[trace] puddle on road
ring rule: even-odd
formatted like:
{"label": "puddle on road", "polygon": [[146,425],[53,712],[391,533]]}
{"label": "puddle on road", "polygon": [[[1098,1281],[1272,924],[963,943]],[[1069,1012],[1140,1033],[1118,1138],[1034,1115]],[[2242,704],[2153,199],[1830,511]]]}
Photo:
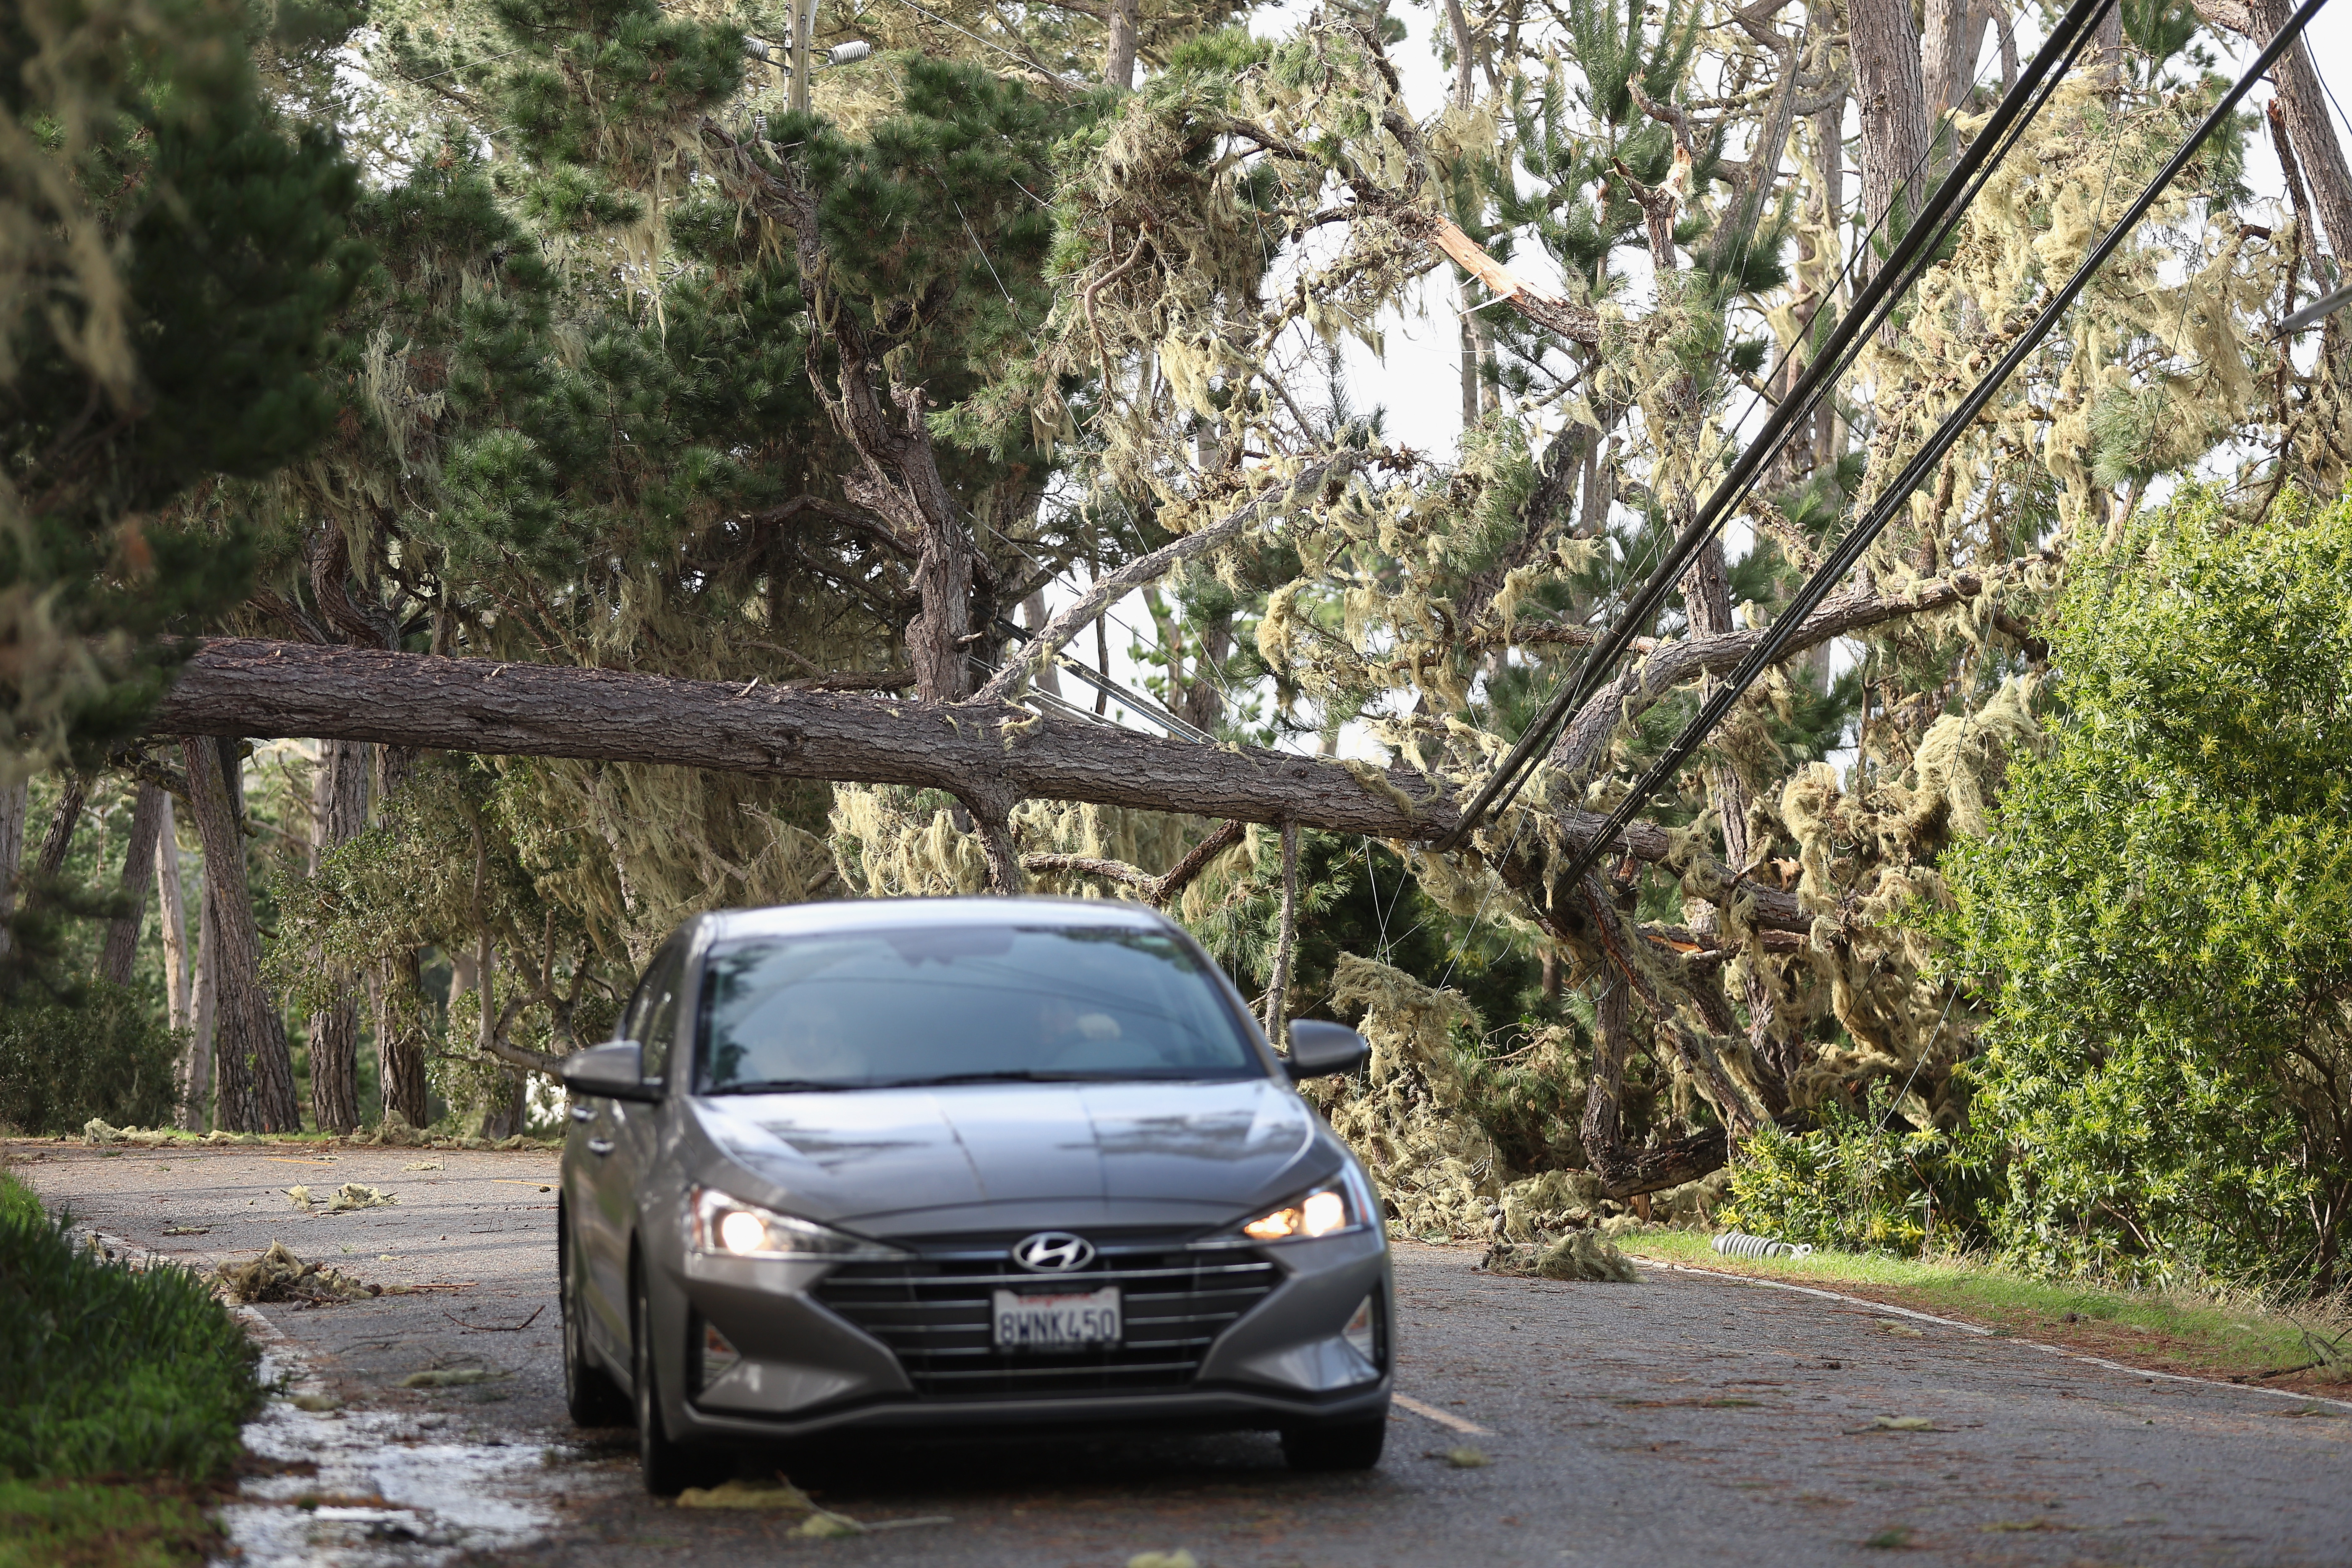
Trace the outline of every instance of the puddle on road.
{"label": "puddle on road", "polygon": [[558,1493],[578,1496],[579,1473],[559,1489],[539,1447],[449,1433],[442,1416],[347,1409],[309,1412],[291,1399],[326,1392],[283,1341],[266,1351],[262,1371],[266,1383],[287,1376],[285,1388],[242,1433],[248,1450],[268,1461],[315,1463],[317,1474],[250,1477],[219,1516],[231,1544],[218,1563],[260,1568],[437,1568],[466,1553],[493,1554],[535,1542],[554,1529]]}

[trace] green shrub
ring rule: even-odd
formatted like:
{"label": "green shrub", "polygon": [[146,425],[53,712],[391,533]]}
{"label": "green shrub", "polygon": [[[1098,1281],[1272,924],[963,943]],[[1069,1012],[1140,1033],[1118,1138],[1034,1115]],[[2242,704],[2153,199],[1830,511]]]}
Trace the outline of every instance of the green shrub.
{"label": "green shrub", "polygon": [[63,1221],[49,1216],[30,1191],[0,1174],[0,1475],[37,1479],[121,1474],[204,1479],[222,1472],[239,1451],[239,1426],[259,1405],[256,1350],[242,1329],[197,1277],[176,1268],[157,1267],[138,1272],[75,1244]]}
{"label": "green shrub", "polygon": [[143,1000],[128,989],[92,981],[73,1005],[23,996],[0,1009],[0,1125],[32,1133],[76,1132],[93,1116],[118,1125],[154,1126],[171,1121],[173,1112],[173,1063],[182,1039],[153,1017]]}
{"label": "green shrub", "polygon": [[1825,1107],[1819,1128],[1799,1134],[1769,1122],[1739,1147],[1731,1173],[1732,1201],[1718,1215],[1726,1227],[1847,1252],[1917,1256],[1932,1236],[1940,1244],[1958,1246],[1973,1238],[1978,1207],[1989,1190],[1988,1173],[1969,1151],[1937,1130],[1914,1131],[1892,1124],[1892,1087],[1880,1079],[1860,1112],[1834,1100]]}
{"label": "green shrub", "polygon": [[2008,1191],[1987,1216],[2002,1252],[2021,1268],[2153,1282],[2205,1276],[2333,1289],[2347,1277],[2344,1244],[2352,1208],[2352,500],[2322,510],[2289,498],[2256,524],[2228,516],[2211,495],[2191,495],[2105,550],[2074,556],[2051,634],[2063,704],[2047,752],[2013,769],[1988,836],[1946,858],[1955,968],[1974,982],[1986,1004],[1971,1131],[2005,1162]]}

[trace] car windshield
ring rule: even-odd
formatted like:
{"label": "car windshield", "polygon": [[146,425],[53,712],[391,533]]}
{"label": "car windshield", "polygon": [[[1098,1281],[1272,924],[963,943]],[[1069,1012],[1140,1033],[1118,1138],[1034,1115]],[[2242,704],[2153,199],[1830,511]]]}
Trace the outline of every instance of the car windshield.
{"label": "car windshield", "polygon": [[1131,927],[961,926],[748,939],[720,945],[711,954],[701,994],[698,1063],[701,1093],[856,1089],[968,1082],[1212,1079],[1264,1076],[1265,1068],[1210,972],[1189,946],[1171,935]]}

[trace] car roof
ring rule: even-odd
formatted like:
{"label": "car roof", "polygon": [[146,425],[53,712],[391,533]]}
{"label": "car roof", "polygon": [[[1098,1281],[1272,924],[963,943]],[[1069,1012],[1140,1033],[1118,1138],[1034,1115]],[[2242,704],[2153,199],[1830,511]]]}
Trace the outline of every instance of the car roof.
{"label": "car roof", "polygon": [[1172,930],[1167,917],[1146,907],[1118,900],[1050,897],[958,897],[882,899],[804,903],[757,909],[716,911],[701,917],[706,936],[715,941],[760,936],[946,926],[1058,925],[1109,926],[1152,931]]}

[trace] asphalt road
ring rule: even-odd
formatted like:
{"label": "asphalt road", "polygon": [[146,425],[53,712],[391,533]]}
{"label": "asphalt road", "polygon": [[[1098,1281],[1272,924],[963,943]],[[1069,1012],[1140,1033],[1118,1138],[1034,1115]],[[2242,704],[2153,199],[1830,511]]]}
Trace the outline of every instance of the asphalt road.
{"label": "asphalt road", "polygon": [[[1646,1266],[1637,1285],[1524,1281],[1476,1273],[1470,1251],[1407,1245],[1399,1249],[1400,1388],[1423,1409],[1397,1411],[1384,1463],[1366,1476],[1292,1477],[1270,1436],[1077,1438],[824,1447],[746,1457],[746,1474],[782,1468],[827,1507],[864,1521],[948,1521],[833,1541],[797,1536],[795,1517],[656,1505],[637,1489],[625,1433],[577,1433],[562,1415],[553,1289],[551,1154],[272,1147],[161,1152],[13,1144],[16,1173],[103,1237],[194,1264],[251,1256],[275,1239],[373,1281],[430,1288],[341,1307],[257,1310],[289,1394],[248,1436],[288,1473],[255,1478],[228,1520],[246,1563],[375,1565],[478,1561],[613,1566],[802,1562],[1118,1568],[1138,1552],[1189,1551],[1202,1568],[1412,1564],[1809,1564],[1887,1562],[2019,1564],[2344,1565],[2352,1563],[2352,1407],[2120,1372],[1859,1306]],[[397,1206],[313,1217],[295,1212],[282,1189],[349,1181],[394,1191]],[[401,1387],[419,1371],[483,1378],[449,1387]]]}

